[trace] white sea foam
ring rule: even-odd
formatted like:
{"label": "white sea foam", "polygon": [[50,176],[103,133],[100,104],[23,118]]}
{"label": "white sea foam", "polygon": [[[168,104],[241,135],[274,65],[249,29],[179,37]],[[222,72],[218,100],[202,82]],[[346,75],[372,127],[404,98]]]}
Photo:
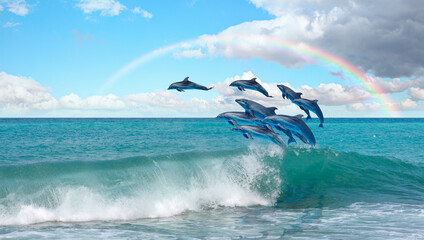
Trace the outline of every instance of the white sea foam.
{"label": "white sea foam", "polygon": [[[49,199],[55,199],[56,204],[38,203],[16,203],[13,209],[4,210],[0,217],[0,225],[24,225],[45,222],[80,222],[100,220],[130,220],[144,218],[153,218],[174,216],[189,211],[199,211],[220,206],[231,207],[239,207],[257,205],[272,205],[278,195],[280,182],[278,178],[278,171],[270,168],[263,163],[263,158],[270,155],[265,153],[270,151],[273,156],[282,154],[281,150],[252,147],[248,153],[228,159],[218,159],[214,158],[203,160],[213,162],[212,167],[205,168],[199,163],[196,174],[183,181],[177,178],[178,174],[162,171],[160,162],[155,166],[161,170],[156,172],[157,176],[155,182],[140,183],[140,189],[132,189],[130,194],[124,194],[120,196],[112,195],[110,191],[101,188],[95,189],[81,185],[57,186],[49,191]],[[255,185],[265,176],[273,175],[276,180],[268,180],[268,184],[274,184],[274,193],[263,194]],[[149,187],[143,186],[150,183]],[[181,182],[187,183],[182,186]]]}

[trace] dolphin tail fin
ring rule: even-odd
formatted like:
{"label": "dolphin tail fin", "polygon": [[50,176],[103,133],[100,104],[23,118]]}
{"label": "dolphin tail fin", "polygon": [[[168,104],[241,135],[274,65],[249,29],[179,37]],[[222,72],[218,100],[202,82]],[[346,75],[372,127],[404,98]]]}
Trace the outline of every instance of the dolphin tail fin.
{"label": "dolphin tail fin", "polygon": [[294,143],[296,143],[296,141],[292,136],[290,139],[289,137],[288,144],[288,145],[293,142]]}
{"label": "dolphin tail fin", "polygon": [[307,144],[309,144],[308,140],[306,139],[307,138],[302,135],[302,134],[295,132],[292,133],[297,136],[301,141]]}
{"label": "dolphin tail fin", "polygon": [[309,114],[306,119],[307,120],[311,119],[311,116]]}
{"label": "dolphin tail fin", "polygon": [[320,122],[319,127],[323,128],[323,123],[321,123]]}

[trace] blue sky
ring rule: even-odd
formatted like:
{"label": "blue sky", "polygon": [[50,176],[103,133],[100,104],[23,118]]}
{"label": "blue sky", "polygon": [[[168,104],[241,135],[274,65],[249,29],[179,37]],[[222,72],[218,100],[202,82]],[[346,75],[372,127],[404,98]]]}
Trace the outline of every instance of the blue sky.
{"label": "blue sky", "polygon": [[[350,4],[328,2],[267,0],[206,1],[202,0],[170,1],[79,0],[43,1],[17,0],[0,0],[0,88],[0,116],[8,117],[21,116],[91,116],[95,117],[122,116],[142,117],[173,116],[187,117],[194,116],[214,116],[221,111],[238,109],[237,104],[233,103],[234,98],[242,96],[251,98],[267,105],[277,105],[281,113],[296,114],[299,110],[279,97],[270,102],[255,93],[244,94],[228,88],[228,82],[243,77],[258,77],[267,88],[275,88],[275,83],[287,83],[297,90],[303,91],[305,96],[318,99],[326,116],[343,117],[389,116],[364,90],[358,89],[355,83],[336,75],[342,69],[320,62],[310,63],[300,56],[264,46],[260,43],[241,47],[235,44],[218,42],[211,46],[188,46],[150,59],[122,76],[106,89],[102,89],[103,84],[120,69],[135,59],[159,48],[192,39],[200,39],[204,36],[242,36],[251,35],[278,38],[311,45],[345,59],[361,69],[379,85],[393,101],[401,116],[423,116],[424,82],[422,77],[423,65],[416,61],[406,62],[402,59],[419,59],[420,53],[402,51],[402,45],[414,44],[418,41],[393,34],[396,30],[415,29],[398,23],[407,22],[402,16],[418,10],[407,4],[398,7],[400,13],[384,12],[376,9],[388,7],[378,1],[367,7],[360,1],[355,9]],[[181,80],[188,75],[191,80],[207,86],[214,85],[214,90],[209,92],[191,92],[179,93],[166,90],[170,83]],[[392,28],[374,23],[373,16],[379,16],[388,22],[396,22]],[[358,21],[365,18],[369,20],[369,26],[361,30],[363,35],[356,34]],[[182,57],[178,54],[184,51],[199,50],[200,55]],[[394,38],[389,41],[371,36],[378,31]],[[375,9],[375,13],[363,13],[356,8]],[[382,41],[378,46],[388,51],[379,50],[375,45],[374,41]],[[422,19],[413,19],[422,27]],[[342,24],[346,24],[342,30],[337,28]],[[270,90],[278,95],[278,89]]]}

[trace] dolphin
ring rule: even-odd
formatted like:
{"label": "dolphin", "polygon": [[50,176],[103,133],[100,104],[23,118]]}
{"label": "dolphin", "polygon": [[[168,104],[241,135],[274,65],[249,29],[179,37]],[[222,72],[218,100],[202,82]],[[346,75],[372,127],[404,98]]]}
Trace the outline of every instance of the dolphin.
{"label": "dolphin", "polygon": [[302,93],[298,92],[296,92],[290,88],[284,85],[280,84],[276,86],[281,90],[283,99],[285,99],[287,98],[292,101],[295,99],[297,99],[301,98]]}
{"label": "dolphin", "polygon": [[254,101],[246,99],[236,99],[235,101],[239,104],[245,109],[247,117],[248,116],[254,116],[262,120],[264,118],[271,115],[275,115],[275,111],[278,108],[274,107],[265,107],[262,105]]}
{"label": "dolphin", "polygon": [[184,90],[195,89],[200,90],[204,90],[206,91],[212,89],[213,87],[208,88],[204,86],[197,84],[188,80],[189,77],[186,77],[183,81],[172,83],[168,88],[168,90],[175,89],[180,92],[184,92]]}
{"label": "dolphin", "polygon": [[249,89],[257,91],[261,93],[267,97],[271,97],[273,96],[269,96],[268,92],[265,89],[265,88],[256,81],[256,78],[252,78],[251,80],[237,80],[232,82],[229,86],[237,87],[240,91],[245,91],[245,89]]}
{"label": "dolphin", "polygon": [[274,115],[264,118],[262,121],[269,124],[277,125],[282,128],[287,129],[294,133],[297,133],[296,136],[300,137],[301,140],[305,142],[305,139],[301,139],[303,138],[301,137],[306,138],[307,142],[313,146],[317,143],[314,136],[312,132],[308,126],[304,123],[302,119],[302,115],[291,116],[285,115]]}
{"label": "dolphin", "polygon": [[238,125],[230,130],[235,131],[242,132],[244,137],[248,138],[253,139],[253,136],[271,141],[278,145],[282,146],[286,146],[284,142],[278,134],[277,134],[273,131],[267,128],[259,126],[249,125]]}
{"label": "dolphin", "polygon": [[252,123],[256,124],[265,125],[261,122],[262,121],[254,116],[249,116],[249,118],[245,112],[225,112],[220,114],[215,118],[222,119],[224,119],[228,121],[231,125],[235,125],[233,126],[239,125],[239,123]]}
{"label": "dolphin", "polygon": [[[300,99],[296,99],[292,101],[292,102],[300,107],[301,107],[302,110],[309,110],[315,113],[318,117],[320,121],[319,127],[323,127],[324,117],[322,112],[320,108],[317,103],[318,101],[319,100]],[[308,113],[308,117],[310,118],[310,116]],[[303,109],[302,108],[303,106]]]}

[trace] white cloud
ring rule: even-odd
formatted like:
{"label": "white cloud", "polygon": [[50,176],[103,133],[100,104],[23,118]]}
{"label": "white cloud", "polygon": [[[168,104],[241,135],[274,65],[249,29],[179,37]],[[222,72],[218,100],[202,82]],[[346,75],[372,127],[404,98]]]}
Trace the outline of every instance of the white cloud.
{"label": "white cloud", "polygon": [[135,8],[131,11],[135,14],[143,14],[141,15],[145,18],[151,18],[154,16],[151,13],[145,10],[140,8],[141,7],[137,7]]}
{"label": "white cloud", "polygon": [[80,0],[78,4],[76,6],[83,10],[84,13],[89,14],[93,12],[100,11],[100,15],[105,16],[116,16],[120,14],[120,12],[126,9],[126,6],[122,4],[118,1],[112,0]]}
{"label": "white cloud", "polygon": [[[208,52],[229,57],[246,58],[257,57],[276,62],[288,67],[297,67],[311,63],[311,59],[300,53],[271,46],[265,39],[273,39],[276,43],[283,40],[311,45],[330,53],[335,54],[359,67],[366,72],[371,73],[379,77],[400,77],[417,76],[424,72],[424,59],[421,52],[416,49],[424,49],[424,16],[420,7],[423,3],[419,0],[404,1],[400,0],[387,1],[383,0],[367,1],[344,1],[328,0],[316,1],[308,0],[304,1],[298,0],[289,1],[283,0],[251,0],[253,4],[267,11],[276,17],[270,20],[265,20],[246,22],[228,28],[216,35],[200,37],[200,40],[208,40]],[[224,38],[228,41],[212,43],[213,38],[220,39]],[[227,40],[239,38],[233,42]]]}
{"label": "white cloud", "polygon": [[417,102],[413,100],[408,98],[408,99],[403,100],[398,104],[398,109],[401,110],[405,111],[412,110],[422,110],[423,108],[424,107],[420,105],[419,106]]}
{"label": "white cloud", "polygon": [[11,22],[7,22],[2,26],[5,28],[12,28],[21,24],[22,23]]}
{"label": "white cloud", "polygon": [[50,89],[42,86],[31,78],[9,75],[4,72],[0,72],[0,108],[8,110],[16,111],[23,110],[44,110],[53,109],[57,107],[58,103],[56,99],[49,94]]}
{"label": "white cloud", "polygon": [[121,98],[115,95],[111,94],[104,96],[91,96],[84,99],[80,98],[77,94],[71,93],[71,94],[60,98],[59,103],[61,108],[68,109],[74,109],[97,110],[123,110],[133,108],[137,106],[132,103],[128,102]]}
{"label": "white cloud", "polygon": [[424,89],[420,88],[413,87],[408,90],[409,95],[415,100],[424,100]]}
{"label": "white cloud", "polygon": [[206,54],[204,53],[202,53],[202,49],[200,47],[199,49],[189,50],[184,50],[180,52],[176,52],[174,53],[174,57],[180,58],[184,57],[185,58],[201,58],[206,56]]}
{"label": "white cloud", "polygon": [[354,86],[353,87],[347,86],[343,86],[339,84],[333,83],[327,84],[320,84],[317,88],[313,88],[309,86],[305,85],[296,90],[303,93],[302,97],[309,99],[318,99],[320,105],[334,106],[341,105],[345,105],[354,103],[358,103],[362,102],[371,98],[370,94],[366,91],[358,87]]}
{"label": "white cloud", "polygon": [[383,92],[388,93],[402,92],[413,86],[415,86],[419,84],[419,80],[410,80],[402,81],[398,78],[395,78],[390,81],[382,79],[383,78],[376,78],[368,77],[369,81],[374,84],[378,86]]}
{"label": "white cloud", "polygon": [[174,95],[169,91],[168,91],[157,90],[152,93],[144,93],[132,94],[127,96],[126,99],[132,101],[139,103],[144,103],[153,106],[168,108],[182,107],[185,105],[185,101],[182,99]]}
{"label": "white cloud", "polygon": [[368,113],[368,114],[377,112],[381,107],[380,104],[379,104],[375,102],[370,102],[372,103],[356,103],[350,104],[346,106],[348,110],[356,112],[364,112]]}
{"label": "white cloud", "polygon": [[8,11],[20,16],[24,16],[28,14],[29,11],[28,6],[25,0],[8,0],[7,2],[6,0]]}

